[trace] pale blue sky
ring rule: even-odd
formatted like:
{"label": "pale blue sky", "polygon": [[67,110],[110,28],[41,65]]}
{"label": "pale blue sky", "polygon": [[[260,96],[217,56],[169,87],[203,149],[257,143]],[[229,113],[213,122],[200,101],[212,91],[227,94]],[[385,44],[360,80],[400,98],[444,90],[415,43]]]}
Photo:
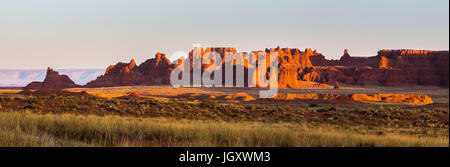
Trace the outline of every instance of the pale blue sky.
{"label": "pale blue sky", "polygon": [[346,0],[342,1],[330,0],[229,0],[225,1],[203,0],[178,1],[172,0],[151,1],[147,0],[0,0],[0,69],[28,69],[45,68],[49,66],[56,68],[104,68],[119,61],[127,62],[133,57],[139,63],[153,57],[158,50],[170,54],[176,51],[188,51],[194,43],[200,43],[204,46],[222,46],[237,47],[241,52],[278,46],[284,47],[311,48],[316,49],[328,58],[338,59],[343,53],[344,48],[348,48],[352,56],[371,56],[376,54],[377,50],[385,48],[396,49],[404,48],[419,49],[448,50],[449,42],[449,0]]}

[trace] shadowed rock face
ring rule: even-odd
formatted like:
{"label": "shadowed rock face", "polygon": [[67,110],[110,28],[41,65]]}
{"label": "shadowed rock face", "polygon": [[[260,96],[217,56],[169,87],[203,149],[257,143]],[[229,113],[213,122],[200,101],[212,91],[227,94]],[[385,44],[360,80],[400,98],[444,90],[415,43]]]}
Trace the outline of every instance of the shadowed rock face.
{"label": "shadowed rock face", "polygon": [[387,78],[386,82],[388,85],[393,82],[398,82],[391,79],[398,77],[404,79],[404,83],[412,85],[432,85],[449,87],[449,51],[439,51],[417,50],[382,50],[378,52],[378,56],[387,58],[387,65],[389,69],[396,69],[400,72],[393,74],[392,78]]}
{"label": "shadowed rock face", "polygon": [[367,85],[401,86],[402,85],[431,85],[436,86],[449,87],[449,59],[449,51],[411,50],[380,50],[377,56],[369,57],[351,57],[346,49],[344,54],[340,60],[329,60],[323,59],[319,56],[314,57],[313,65],[316,66],[306,71],[319,73],[320,79],[313,80],[317,82],[330,83],[337,81],[348,84]]}
{"label": "shadowed rock face", "polygon": [[61,75],[57,72],[53,70],[53,69],[49,67],[47,70],[46,76],[43,82],[32,82],[25,87],[23,88],[26,89],[36,89],[34,90],[43,89],[57,89],[72,88],[79,87],[81,86],[76,84],[66,75]]}
{"label": "shadowed rock face", "polygon": [[[352,57],[347,49],[339,60],[328,60],[321,54],[316,51],[308,48],[302,51],[296,48],[278,48],[269,48],[262,51],[254,51],[249,54],[255,54],[262,53],[268,55],[272,52],[277,52],[279,69],[278,75],[279,81],[279,88],[301,88],[306,81],[322,83],[333,85],[337,83],[360,85],[377,85],[390,86],[413,85],[429,85],[449,87],[449,79],[448,75],[449,71],[449,51],[409,50],[380,50],[376,56],[368,57]],[[85,87],[101,87],[135,85],[170,85],[170,74],[172,70],[179,65],[182,65],[183,60],[179,60],[177,64],[171,64],[163,53],[157,53],[154,58],[148,60],[138,66],[133,59],[128,63],[120,63],[110,66],[106,69],[105,74],[88,83]],[[200,54],[194,55],[192,50],[189,55],[191,61],[191,74],[194,67],[192,63],[193,58],[198,56],[200,59],[205,52],[218,52],[223,57],[226,52],[232,52],[242,57],[249,53],[244,52],[238,53],[235,48],[200,48]],[[233,70],[236,72],[236,66],[244,66],[245,86],[248,86],[248,68],[254,68],[246,62],[243,64],[234,64]],[[211,64],[201,65],[202,72]],[[225,70],[222,70],[223,83],[225,83]],[[222,68],[225,68],[225,59],[222,59]],[[270,71],[266,73],[270,76]]]}
{"label": "shadowed rock face", "polygon": [[[163,53],[156,53],[155,58],[149,59],[137,67],[132,59],[130,63],[120,63],[110,66],[106,69],[105,74],[99,77],[95,80],[88,83],[85,87],[102,87],[115,86],[138,85],[166,85],[170,84],[170,74],[172,69],[182,64],[183,60],[179,60],[177,64],[172,65]],[[279,62],[279,66],[284,70],[280,70],[279,74],[279,87],[284,88],[292,88],[299,87],[301,79],[298,75],[300,71],[307,67],[313,67],[308,57],[318,54],[317,51],[312,51],[311,49],[307,49],[303,52],[298,49],[285,48],[281,48],[277,48],[267,49],[263,51],[253,52],[257,55],[260,52],[269,56],[271,51],[278,52]],[[190,72],[192,73],[194,67],[193,62],[194,57],[203,58],[203,54],[209,52],[218,52],[222,57],[222,69],[225,69],[225,61],[224,56],[226,52],[238,54],[238,56],[243,56],[248,53],[238,53],[235,48],[200,48],[199,53],[202,53],[194,56],[193,50],[189,52],[189,57],[191,61],[191,65]],[[236,73],[236,66],[244,66],[245,81],[244,85],[248,87],[248,69],[249,65],[247,63],[241,64],[233,63],[233,69]],[[201,70],[203,71],[212,64],[206,64],[201,66]],[[222,79],[224,85],[225,83],[225,70],[222,70]],[[237,83],[234,79],[233,84]]]}
{"label": "shadowed rock face", "polygon": [[170,60],[166,58],[165,54],[158,52],[155,56],[155,58],[149,59],[138,66],[137,66],[133,58],[129,63],[117,63],[116,65],[112,65],[107,68],[104,75],[100,76],[95,80],[87,83],[85,87],[107,87],[116,86],[139,85],[166,85],[170,84],[170,72],[172,71],[173,65],[171,65]]}

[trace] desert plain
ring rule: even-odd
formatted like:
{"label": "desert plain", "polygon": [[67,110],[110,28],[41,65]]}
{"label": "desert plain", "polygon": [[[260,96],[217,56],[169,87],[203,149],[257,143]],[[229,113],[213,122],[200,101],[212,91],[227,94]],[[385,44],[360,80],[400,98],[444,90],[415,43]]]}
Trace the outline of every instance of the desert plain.
{"label": "desert plain", "polygon": [[[168,86],[128,86],[89,88],[71,88],[60,90],[41,90],[29,92],[18,89],[0,89],[0,146],[7,146],[284,146],[307,147],[362,147],[392,146],[399,147],[414,146],[427,147],[431,146],[448,147],[449,139],[448,123],[449,117],[449,88],[429,86],[393,87],[362,87],[351,85],[342,85],[341,89],[328,88],[312,89],[280,89],[275,99],[258,99],[259,88],[175,88]],[[396,101],[369,99],[358,99],[352,98],[355,94],[376,95],[412,94],[425,95],[433,101],[426,102],[430,99],[407,100],[403,97]],[[334,98],[337,96],[346,97],[342,99]]]}

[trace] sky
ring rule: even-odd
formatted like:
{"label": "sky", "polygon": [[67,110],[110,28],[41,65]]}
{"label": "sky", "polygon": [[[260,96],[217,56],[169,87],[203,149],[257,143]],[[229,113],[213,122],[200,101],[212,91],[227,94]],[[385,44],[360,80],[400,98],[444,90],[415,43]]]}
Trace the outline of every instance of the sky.
{"label": "sky", "polygon": [[240,51],[259,50],[278,46],[303,49],[308,48],[316,49],[328,59],[339,59],[345,49],[349,49],[351,56],[373,56],[381,49],[416,49],[449,50],[449,0],[345,0],[341,1],[331,0],[194,0],[187,1],[175,0],[6,0],[0,0],[0,69],[43,69],[49,66],[59,69],[103,69],[118,62],[129,62],[133,57],[138,64],[154,56],[157,51],[170,55],[175,52],[188,52],[195,44],[218,47],[235,47]]}

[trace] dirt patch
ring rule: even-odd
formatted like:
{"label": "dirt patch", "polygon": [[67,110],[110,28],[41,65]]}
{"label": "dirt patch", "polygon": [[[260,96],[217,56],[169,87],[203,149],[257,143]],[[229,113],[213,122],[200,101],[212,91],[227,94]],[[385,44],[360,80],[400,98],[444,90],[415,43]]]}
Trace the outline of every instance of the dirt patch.
{"label": "dirt patch", "polygon": [[375,94],[371,95],[363,94],[341,95],[337,94],[292,94],[287,93],[283,94],[279,94],[273,99],[280,101],[288,101],[303,100],[323,102],[338,103],[349,103],[360,102],[364,103],[371,102],[394,103],[409,104],[420,105],[424,105],[433,103],[433,102],[430,96],[419,94]]}

